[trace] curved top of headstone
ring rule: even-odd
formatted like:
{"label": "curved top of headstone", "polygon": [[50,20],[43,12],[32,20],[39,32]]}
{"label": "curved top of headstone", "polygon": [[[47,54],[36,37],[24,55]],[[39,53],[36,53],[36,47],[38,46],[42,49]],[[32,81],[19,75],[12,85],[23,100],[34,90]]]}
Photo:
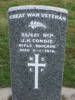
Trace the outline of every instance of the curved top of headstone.
{"label": "curved top of headstone", "polygon": [[50,10],[58,12],[65,13],[67,14],[69,12],[67,10],[62,8],[50,6],[42,5],[25,5],[23,6],[17,6],[9,8],[8,12],[9,10],[9,12],[18,10],[31,9],[39,9],[42,10],[40,9],[45,10]]}

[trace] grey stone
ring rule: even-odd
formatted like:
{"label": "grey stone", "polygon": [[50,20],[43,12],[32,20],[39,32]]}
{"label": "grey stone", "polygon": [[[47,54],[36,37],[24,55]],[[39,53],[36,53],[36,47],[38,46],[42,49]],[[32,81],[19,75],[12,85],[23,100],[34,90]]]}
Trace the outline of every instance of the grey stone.
{"label": "grey stone", "polygon": [[67,20],[67,10],[61,8],[48,6],[39,6],[33,5],[35,6],[29,5],[31,6],[26,5],[28,6],[22,6],[9,8],[8,15],[9,23],[10,43],[10,58],[11,70],[12,86],[13,100],[60,100],[61,98],[61,97],[62,77],[64,69],[63,66],[64,62],[64,58],[65,40],[65,36]]}
{"label": "grey stone", "polygon": [[[62,96],[62,100],[75,100],[75,89],[74,88],[70,88],[62,87],[62,94],[61,92]],[[0,88],[0,100],[12,100],[12,95],[11,88]]]}

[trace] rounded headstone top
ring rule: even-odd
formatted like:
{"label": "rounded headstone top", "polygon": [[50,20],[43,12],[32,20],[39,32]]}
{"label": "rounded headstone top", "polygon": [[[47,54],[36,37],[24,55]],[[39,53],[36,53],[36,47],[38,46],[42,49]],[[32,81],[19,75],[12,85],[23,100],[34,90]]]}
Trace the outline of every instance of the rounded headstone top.
{"label": "rounded headstone top", "polygon": [[25,6],[20,6],[10,7],[8,11],[8,12],[20,10],[29,9],[33,9],[46,10],[50,10],[58,12],[65,13],[67,14],[69,12],[67,10],[62,8],[50,6],[42,5],[23,5]]}

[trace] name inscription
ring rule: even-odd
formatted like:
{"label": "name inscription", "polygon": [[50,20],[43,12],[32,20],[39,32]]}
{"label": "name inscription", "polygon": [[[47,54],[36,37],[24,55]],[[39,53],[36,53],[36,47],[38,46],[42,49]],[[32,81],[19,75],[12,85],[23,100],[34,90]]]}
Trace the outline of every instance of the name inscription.
{"label": "name inscription", "polygon": [[[44,52],[49,53],[50,52],[55,53],[56,44],[55,46],[56,41],[56,37],[51,33],[42,33],[44,34],[36,33],[32,34],[34,33],[21,33],[21,36],[20,41],[18,45],[19,45],[19,48],[20,52],[30,52],[31,48],[34,47],[33,51],[34,53],[38,51],[39,52]],[[41,34],[42,36],[41,37],[43,38],[40,38],[40,36]]]}

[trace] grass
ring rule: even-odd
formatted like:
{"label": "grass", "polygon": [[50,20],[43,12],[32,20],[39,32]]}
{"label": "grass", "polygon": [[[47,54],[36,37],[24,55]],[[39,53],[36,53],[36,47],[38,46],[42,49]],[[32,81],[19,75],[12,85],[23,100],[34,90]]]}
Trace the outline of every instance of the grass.
{"label": "grass", "polygon": [[66,35],[66,44],[65,59],[64,70],[63,85],[69,87],[67,86],[72,87],[74,87],[75,89],[75,0],[0,0],[0,87],[5,87],[10,86],[10,71],[9,56],[9,42],[8,27],[8,8],[13,6],[24,5],[36,5],[34,4],[39,5],[39,4],[41,5],[45,5],[56,6],[60,7],[65,8],[69,11],[68,20],[68,25]]}

